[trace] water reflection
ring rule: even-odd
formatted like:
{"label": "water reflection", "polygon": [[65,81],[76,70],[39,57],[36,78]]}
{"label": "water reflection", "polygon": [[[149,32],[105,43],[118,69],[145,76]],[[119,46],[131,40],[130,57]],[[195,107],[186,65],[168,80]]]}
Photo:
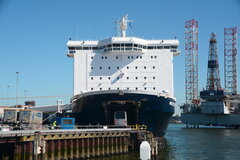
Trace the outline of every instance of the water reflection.
{"label": "water reflection", "polygon": [[[212,128],[207,127],[203,128],[197,128],[193,129],[189,128],[187,129],[184,125],[180,125],[170,124],[167,133],[164,140],[165,144],[165,150],[159,152],[159,156],[151,159],[152,160],[199,160],[197,159],[204,160],[238,160],[240,156],[239,147],[240,149],[240,129]],[[92,159],[90,160],[139,160],[139,152],[131,152],[126,154]]]}

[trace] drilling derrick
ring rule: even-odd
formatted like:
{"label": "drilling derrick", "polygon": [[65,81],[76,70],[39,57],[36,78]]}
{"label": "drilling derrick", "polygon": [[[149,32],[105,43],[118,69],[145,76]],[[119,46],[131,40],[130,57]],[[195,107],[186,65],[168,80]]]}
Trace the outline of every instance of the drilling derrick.
{"label": "drilling derrick", "polygon": [[208,65],[207,80],[207,84],[206,89],[210,91],[214,91],[221,90],[220,76],[219,71],[218,55],[217,50],[217,45],[216,34],[212,33],[211,36],[209,43],[209,50]]}
{"label": "drilling derrick", "polygon": [[193,19],[189,21],[186,21],[185,24],[185,84],[186,104],[189,105],[195,105],[199,103],[198,96],[198,21],[197,21]]}
{"label": "drilling derrick", "polygon": [[225,83],[225,87],[226,91],[232,94],[232,95],[236,95],[237,93],[237,27],[233,27],[235,28],[224,28],[224,71]]}

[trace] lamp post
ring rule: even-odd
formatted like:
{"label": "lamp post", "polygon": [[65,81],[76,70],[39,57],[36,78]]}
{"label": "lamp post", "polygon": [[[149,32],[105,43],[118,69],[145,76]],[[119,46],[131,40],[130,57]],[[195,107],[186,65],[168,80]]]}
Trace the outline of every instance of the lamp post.
{"label": "lamp post", "polygon": [[8,102],[9,94],[9,90],[10,86],[8,84],[7,89],[7,105],[8,107]]}
{"label": "lamp post", "polygon": [[25,88],[24,93],[25,99],[27,95],[27,90]]}
{"label": "lamp post", "polygon": [[16,105],[17,107],[18,99],[18,78],[19,72],[16,72]]}

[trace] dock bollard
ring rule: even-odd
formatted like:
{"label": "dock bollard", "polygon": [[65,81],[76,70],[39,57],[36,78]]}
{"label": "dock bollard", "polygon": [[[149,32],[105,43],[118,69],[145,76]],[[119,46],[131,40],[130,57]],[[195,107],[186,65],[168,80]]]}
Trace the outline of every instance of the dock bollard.
{"label": "dock bollard", "polygon": [[149,141],[143,141],[140,146],[140,159],[143,160],[150,160],[151,156],[151,148],[149,143],[147,142]]}

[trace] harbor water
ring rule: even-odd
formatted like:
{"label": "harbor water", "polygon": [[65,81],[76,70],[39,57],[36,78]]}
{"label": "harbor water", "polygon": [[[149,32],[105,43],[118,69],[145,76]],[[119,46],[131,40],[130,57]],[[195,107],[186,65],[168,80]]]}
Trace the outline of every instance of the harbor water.
{"label": "harbor water", "polygon": [[[167,133],[165,137],[165,141],[166,147],[164,151],[160,151],[159,156],[155,159],[162,160],[240,160],[240,154],[239,150],[240,146],[240,129],[216,128],[205,127],[197,128],[186,128],[185,125],[179,124],[170,124]],[[131,152],[123,155],[112,156],[101,158],[94,158],[94,160],[139,160],[139,152]]]}

